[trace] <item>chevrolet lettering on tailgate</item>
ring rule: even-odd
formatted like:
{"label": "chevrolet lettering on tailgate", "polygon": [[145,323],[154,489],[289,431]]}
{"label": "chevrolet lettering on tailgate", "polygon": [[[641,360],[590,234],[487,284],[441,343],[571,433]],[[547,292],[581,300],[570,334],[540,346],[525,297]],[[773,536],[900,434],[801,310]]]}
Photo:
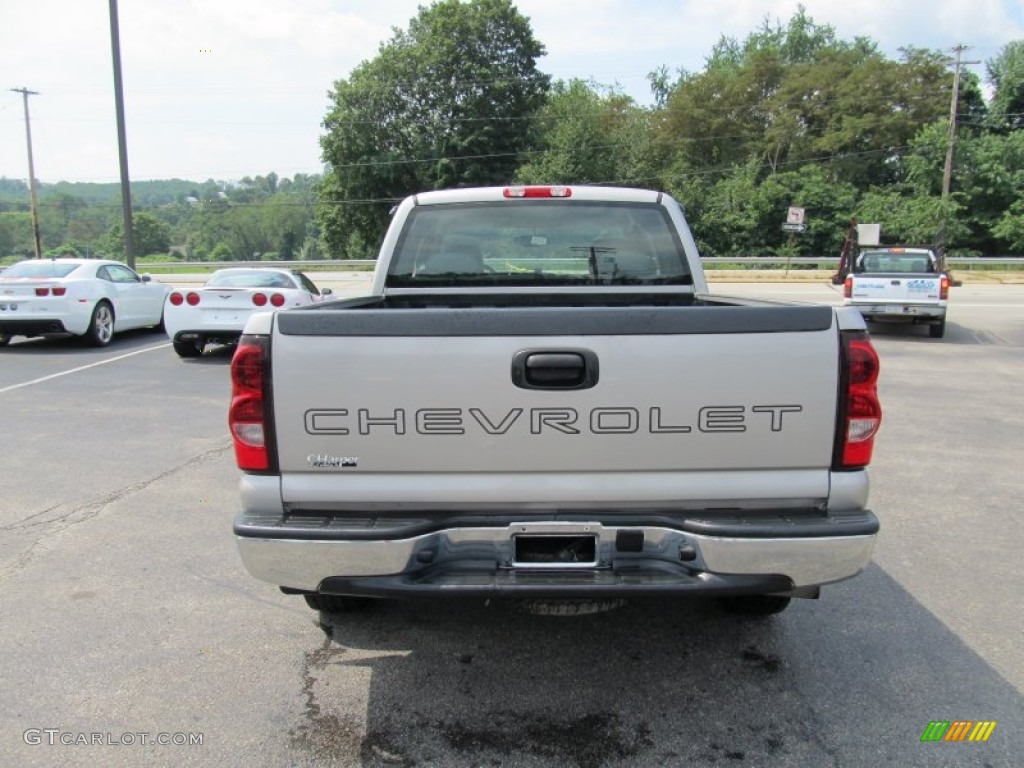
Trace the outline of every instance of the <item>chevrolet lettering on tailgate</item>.
{"label": "chevrolet lettering on tailgate", "polygon": [[798,413],[804,409],[798,405],[727,405],[701,407],[693,424],[674,423],[664,408],[607,407],[590,409],[582,412],[574,408],[513,408],[499,415],[490,415],[482,408],[447,408],[395,409],[389,413],[374,412],[369,409],[313,409],[306,411],[304,422],[306,432],[312,435],[368,435],[375,430],[386,430],[396,435],[411,433],[422,435],[464,435],[474,427],[489,435],[506,435],[518,424],[520,429],[536,435],[548,430],[571,435],[633,434],[642,431],[652,434],[686,434],[695,431],[710,433],[742,433],[758,427],[775,432],[783,431],[783,415]]}

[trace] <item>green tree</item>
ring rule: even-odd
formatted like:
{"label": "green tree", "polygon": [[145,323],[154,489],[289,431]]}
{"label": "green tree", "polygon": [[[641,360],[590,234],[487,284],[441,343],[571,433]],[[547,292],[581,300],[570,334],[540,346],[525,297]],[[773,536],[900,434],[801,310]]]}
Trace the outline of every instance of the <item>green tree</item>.
{"label": "green tree", "polygon": [[535,65],[545,48],[534,38],[529,22],[509,0],[442,0],[420,10],[406,30],[396,29],[391,39],[380,46],[377,57],[359,64],[348,78],[336,81],[321,143],[328,170],[321,187],[317,218],[330,251],[341,254],[355,234],[365,242],[377,242],[386,225],[390,201],[421,190],[509,182],[532,138],[530,119],[543,104],[550,80]]}
{"label": "green tree", "polygon": [[225,242],[218,242],[212,249],[210,252],[210,258],[214,261],[227,261],[235,259],[230,247]]}
{"label": "green tree", "polygon": [[84,257],[87,258],[91,256],[92,252],[89,246],[74,240],[69,240],[54,248],[49,250],[42,255],[47,258],[73,257],[80,258]]}
{"label": "green tree", "polygon": [[862,187],[899,181],[900,168],[892,162],[901,148],[909,144],[922,126],[947,113],[951,80],[941,55],[917,50],[903,50],[903,61],[890,61],[864,43],[820,51],[813,61],[790,66],[777,93],[762,106],[771,117],[762,140],[762,153],[772,166],[827,159],[834,177]]}
{"label": "green tree", "polygon": [[81,243],[90,252],[102,250],[106,235],[113,224],[121,214],[119,209],[115,207],[90,206],[79,210],[70,218],[65,228],[65,236],[67,240]]}
{"label": "green tree", "polygon": [[1005,134],[965,131],[956,144],[950,197],[943,203],[941,197],[949,121],[940,119],[922,129],[901,161],[904,171],[903,180],[887,187],[876,188],[863,199],[862,205],[883,224],[883,230],[905,242],[933,243],[944,222],[947,230],[946,241],[951,251],[989,254],[1004,251],[1013,244],[1013,207],[1020,199],[1024,184],[1024,131],[1015,131]]}
{"label": "green tree", "polygon": [[683,203],[703,253],[708,256],[743,255],[756,255],[762,252],[765,240],[762,223],[769,215],[757,193],[759,165],[755,160],[746,166],[737,166],[727,175],[712,183],[699,179],[687,179],[677,186],[672,184],[668,190]]}
{"label": "green tree", "polygon": [[635,104],[631,98],[611,89],[599,89],[580,80],[555,83],[546,105],[537,118],[541,126],[537,152],[517,170],[515,178],[519,183],[607,183],[626,182],[650,173],[645,164],[648,155],[646,138],[650,135],[648,123],[649,113]]}
{"label": "green tree", "polygon": [[298,249],[308,233],[312,208],[310,200],[302,193],[277,193],[261,208],[260,225],[271,246],[270,250],[277,252],[280,260],[291,260],[297,258]]}
{"label": "green tree", "polygon": [[[837,252],[841,246],[848,222],[857,200],[857,191],[852,185],[832,179],[827,168],[812,163],[793,170],[773,174],[761,181],[761,165],[754,159],[744,167],[737,167],[728,175],[703,190],[699,208],[687,207],[692,225],[698,234],[700,246],[707,255],[724,256],[770,255],[774,254],[809,255]],[[781,229],[790,205],[805,208],[807,228],[805,232],[790,236]],[[685,182],[680,193],[673,189],[673,193],[685,199],[688,186]]]}
{"label": "green tree", "polygon": [[[135,253],[140,256],[155,254],[166,254],[170,246],[170,226],[152,214],[145,212],[138,212],[133,214],[132,228]],[[116,258],[120,258],[124,251],[123,225],[117,222],[108,233],[106,247]]]}
{"label": "green tree", "polygon": [[1018,40],[1007,44],[997,56],[987,62],[988,80],[995,90],[990,108],[992,125],[1013,130],[1024,128],[1024,40]]}
{"label": "green tree", "polygon": [[934,246],[943,218],[949,222],[947,229],[947,244],[953,246],[963,242],[968,230],[964,223],[963,208],[952,196],[944,203],[940,196],[923,194],[911,184],[903,184],[882,188],[876,188],[863,195],[856,210],[856,217],[863,222],[873,222],[881,224],[883,243]]}
{"label": "green tree", "polygon": [[[838,253],[842,246],[852,212],[855,208],[859,194],[855,186],[838,178],[834,168],[820,164],[807,164],[793,170],[771,175],[760,186],[758,191],[763,207],[771,211],[771,217],[765,224],[764,238],[768,242],[777,242],[776,252],[794,255],[816,255]],[[790,206],[805,208],[806,231],[791,236],[782,232],[781,225]]]}
{"label": "green tree", "polygon": [[0,259],[12,255],[22,258],[27,258],[34,255],[34,247],[32,241],[32,233],[31,214],[23,212],[0,212]]}
{"label": "green tree", "polygon": [[1024,198],[1015,202],[1003,215],[997,223],[993,226],[992,233],[1006,249],[1010,253],[1017,255],[1024,253]]}
{"label": "green tree", "polygon": [[[906,48],[900,61],[888,60],[869,39],[839,40],[830,26],[816,24],[801,7],[785,26],[766,23],[742,42],[724,36],[716,45],[703,72],[684,74],[666,101],[667,107],[655,113],[657,163],[672,176],[699,173],[713,181],[756,158],[762,166],[762,178],[807,162],[828,162],[833,178],[863,188],[900,181],[899,154],[922,127],[947,113],[951,79],[943,54]],[[962,102],[972,115],[980,104],[980,92],[967,77]]]}
{"label": "green tree", "polygon": [[[736,165],[745,166],[753,156],[776,165],[788,158],[785,151],[795,136],[810,129],[800,118],[789,113],[778,114],[779,102],[785,103],[786,95],[779,96],[788,74],[796,68],[802,73],[825,53],[855,52],[863,55],[868,52],[866,43],[847,44],[837,41],[833,28],[816,24],[801,6],[785,27],[764,21],[761,28],[742,41],[723,36],[714,47],[703,73],[682,73],[674,89],[665,101],[666,107],[656,118],[662,164],[678,170],[725,175]],[[765,142],[778,143],[778,137],[767,135],[777,120],[776,132],[789,136],[783,147],[765,146]]]}
{"label": "green tree", "polygon": [[1024,185],[1024,130],[1017,130],[1007,133],[976,133],[957,141],[952,192],[967,213],[965,224],[970,231],[963,243],[972,250],[989,255],[1019,248],[1018,241],[1013,234],[1014,209],[1019,214]]}

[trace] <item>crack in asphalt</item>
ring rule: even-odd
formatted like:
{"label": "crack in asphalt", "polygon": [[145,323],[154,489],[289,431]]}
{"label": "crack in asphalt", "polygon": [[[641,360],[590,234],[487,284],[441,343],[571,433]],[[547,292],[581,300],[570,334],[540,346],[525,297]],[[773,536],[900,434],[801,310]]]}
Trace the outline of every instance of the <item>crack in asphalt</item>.
{"label": "crack in asphalt", "polygon": [[384,730],[366,729],[357,716],[324,711],[317,694],[317,686],[321,681],[319,675],[332,666],[346,663],[338,659],[349,651],[334,638],[333,629],[327,624],[321,623],[320,628],[325,634],[324,643],[319,647],[304,653],[301,668],[301,692],[305,705],[301,715],[302,721],[288,732],[291,748],[308,754],[316,764],[347,765],[356,764],[369,768],[413,767],[417,762],[397,746],[391,734]]}
{"label": "crack in asphalt", "polygon": [[0,526],[1,532],[12,532],[36,529],[35,538],[23,552],[16,556],[10,564],[0,567],[0,579],[6,578],[27,565],[44,542],[51,541],[53,537],[77,525],[95,518],[108,506],[121,500],[181,471],[222,454],[232,448],[229,440],[225,444],[194,456],[158,474],[79,504],[56,516],[42,519],[46,515],[67,506],[68,503],[56,505],[32,514],[14,523]]}
{"label": "crack in asphalt", "polygon": [[335,714],[322,712],[315,688],[318,681],[317,673],[324,671],[334,658],[345,653],[345,648],[336,645],[329,629],[321,625],[326,634],[322,646],[303,654],[301,669],[301,693],[306,703],[302,712],[303,722],[291,729],[288,734],[292,748],[307,751],[316,760],[328,759],[333,762],[360,753],[364,739],[360,725],[351,718],[342,718]]}

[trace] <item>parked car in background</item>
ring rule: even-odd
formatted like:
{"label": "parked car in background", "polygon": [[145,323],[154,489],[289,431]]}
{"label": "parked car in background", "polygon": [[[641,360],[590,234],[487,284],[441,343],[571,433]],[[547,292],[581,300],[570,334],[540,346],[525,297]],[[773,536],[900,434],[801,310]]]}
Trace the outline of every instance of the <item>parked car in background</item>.
{"label": "parked car in background", "polygon": [[182,358],[199,356],[208,343],[229,344],[237,343],[247,319],[253,312],[300,306],[323,300],[332,293],[330,289],[319,290],[306,275],[298,271],[279,268],[226,268],[214,272],[202,288],[191,290],[174,290],[167,298],[165,310],[165,329],[172,342],[176,353]]}
{"label": "parked car in background", "polygon": [[928,324],[931,338],[941,338],[944,334],[950,279],[948,275],[940,272],[935,254],[927,248],[891,247],[867,249],[861,252],[854,263],[852,273],[846,277],[844,288],[844,305],[856,307],[868,321],[877,321]]}
{"label": "parked car in background", "polygon": [[42,260],[26,260],[12,265],[0,274],[0,346],[6,346],[14,336],[30,337],[69,334],[79,336],[95,347],[109,344],[115,333],[142,327],[162,328],[162,311],[170,287],[152,280],[149,275],[140,275],[122,263],[110,260],[61,258]]}

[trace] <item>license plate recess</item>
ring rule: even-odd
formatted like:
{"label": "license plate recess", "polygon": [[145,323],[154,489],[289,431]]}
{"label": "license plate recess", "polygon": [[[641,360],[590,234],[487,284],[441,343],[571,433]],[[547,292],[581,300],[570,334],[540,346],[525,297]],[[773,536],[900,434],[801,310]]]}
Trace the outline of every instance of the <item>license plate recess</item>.
{"label": "license plate recess", "polygon": [[593,534],[522,534],[513,536],[513,568],[592,568],[597,566],[597,536]]}

